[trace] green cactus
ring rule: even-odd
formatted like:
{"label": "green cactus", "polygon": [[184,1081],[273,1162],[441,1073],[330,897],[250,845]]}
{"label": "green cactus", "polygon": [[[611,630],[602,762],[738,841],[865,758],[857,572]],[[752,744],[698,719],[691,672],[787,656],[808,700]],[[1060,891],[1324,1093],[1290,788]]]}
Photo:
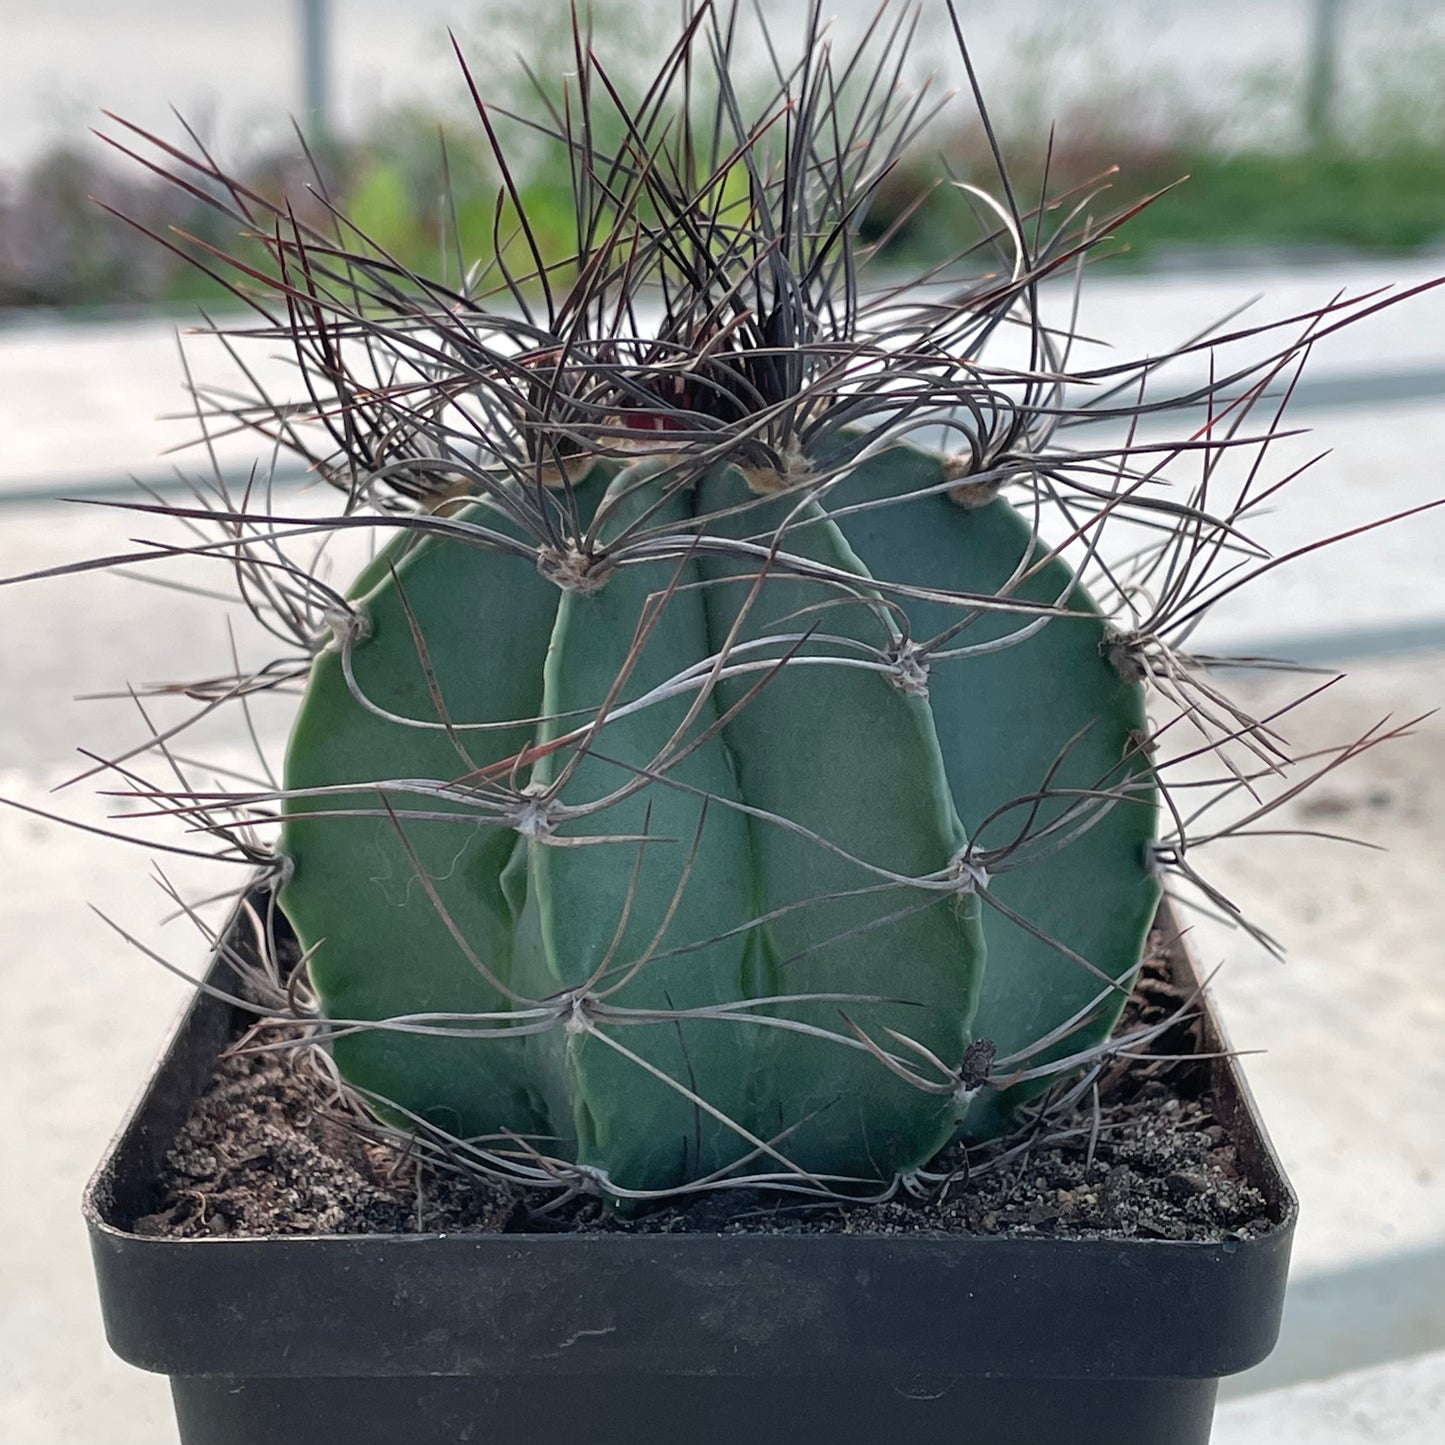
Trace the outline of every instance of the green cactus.
{"label": "green cactus", "polygon": [[[322,1005],[334,1019],[382,1020],[428,1012],[476,1015],[482,1039],[371,1029],[335,1041],[342,1072],[373,1095],[462,1137],[530,1134],[629,1192],[667,1191],[752,1159],[814,1177],[876,1185],[924,1166],[959,1126],[999,1128],[1008,1113],[962,1087],[931,1092],[893,1075],[853,1030],[917,1069],[928,1053],[958,1069],[975,1029],[1012,1055],[1095,1004],[1067,1048],[1107,1034],[1124,994],[1159,893],[1147,863],[1156,810],[1141,752],[1142,688],[1108,661],[1104,624],[1075,579],[1005,499],[970,508],[949,498],[942,458],[896,446],[844,473],[828,504],[855,511],[839,526],[820,505],[789,492],[756,499],[738,468],[718,465],[699,478],[655,458],[575,489],[600,515],[595,551],[640,523],[673,540],[654,560],[560,580],[452,532],[396,540],[355,596],[363,625],[316,662],[288,754],[285,907],[308,950]],[[964,653],[920,675],[874,579],[1002,601],[957,635]],[[505,768],[529,803],[506,828],[488,816],[481,790]],[[954,625],[956,604],[909,599],[907,635],[921,640]],[[991,848],[1004,858],[985,964],[978,883]],[[770,569],[726,549],[760,536],[781,545]],[[472,505],[457,529],[504,527],[499,509]],[[393,780],[452,785],[423,807]],[[1014,835],[1030,836],[1040,856],[1009,872]],[[690,676],[699,684],[629,712],[627,706]],[[322,793],[371,781],[375,792]]]}
{"label": "green cactus", "polygon": [[[277,787],[146,793],[223,840],[223,855],[263,870],[306,960],[289,994],[276,969],[252,981],[279,1017],[295,1002],[342,1074],[379,1118],[504,1181],[596,1192],[622,1208],[683,1192],[749,1183],[833,1198],[930,1187],[939,1151],[1010,1133],[1052,1088],[1105,1060],[1169,870],[1195,883],[1190,826],[1153,755],[1159,734],[1181,721],[1222,754],[1240,789],[1289,766],[1276,737],[1222,698],[1181,649],[1209,602],[1273,565],[1244,530],[1265,483],[1255,459],[1222,514],[1216,476],[1270,377],[1307,349],[1311,334],[1171,392],[1153,391],[1160,360],[1071,367],[1070,337],[1040,316],[1039,287],[1112,233],[1088,218],[1093,197],[1025,212],[1002,173],[965,281],[861,292],[867,208],[928,115],[898,84],[909,26],[874,30],[857,53],[835,56],[812,6],[798,66],[779,69],[749,122],[733,76],[736,16],[701,3],[640,100],[628,103],[579,35],[563,100],[541,106],[575,187],[576,252],[544,256],[487,107],[478,100],[501,176],[491,261],[453,281],[418,278],[351,229],[317,230],[193,156],[175,178],[269,245],[274,276],[233,261],[260,320],[241,337],[283,342],[303,372],[303,396],[198,402],[203,424],[252,425],[346,494],[336,515],[292,515],[269,494],[235,499],[219,481],[180,517],[221,531],[194,553],[235,568],[244,601],[295,653],[191,691],[223,702],[297,682],[304,692]],[[293,548],[371,530],[381,541],[344,596]],[[1188,417],[1185,442],[1136,439],[1142,413]],[[1169,494],[1166,473],[1199,460],[1200,476]],[[1135,528],[1122,552],[1103,545],[1117,518]],[[1062,429],[1099,426],[1092,447],[1061,440]],[[280,822],[273,850],[253,830]]]}

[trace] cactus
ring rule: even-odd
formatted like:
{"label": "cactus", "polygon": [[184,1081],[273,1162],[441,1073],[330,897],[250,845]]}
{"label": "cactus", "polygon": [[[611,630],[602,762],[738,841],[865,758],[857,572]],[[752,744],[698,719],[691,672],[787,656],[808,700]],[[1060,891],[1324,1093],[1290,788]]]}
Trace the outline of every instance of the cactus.
{"label": "cactus", "polygon": [[[1002,200],[973,196],[984,219],[974,280],[861,294],[866,207],[928,114],[899,87],[908,17],[836,58],[813,10],[799,59],[747,123],[732,74],[737,18],[703,3],[631,109],[579,34],[568,103],[543,107],[574,178],[578,248],[560,262],[540,253],[489,108],[477,100],[501,179],[491,262],[454,282],[414,277],[345,223],[323,232],[190,156],[215,206],[270,245],[273,273],[233,263],[261,320],[235,334],[285,340],[303,374],[305,401],[197,397],[201,423],[255,426],[345,493],[334,516],[293,515],[268,492],[237,499],[217,480],[193,507],[159,507],[221,532],[196,552],[236,568],[248,606],[301,655],[196,689],[217,702],[300,685],[281,785],[216,794],[146,788],[262,874],[304,952],[300,997],[274,970],[257,984],[272,1012],[299,1012],[374,1117],[500,1179],[596,1192],[620,1206],[740,1183],[839,1197],[928,1187],[941,1149],[1006,1136],[1058,1086],[1105,1061],[1169,872],[1197,883],[1188,824],[1169,798],[1158,738],[1181,719],[1219,750],[1240,788],[1289,769],[1276,736],[1227,702],[1181,647],[1211,599],[1270,566],[1244,528],[1261,486],[1256,461],[1223,512],[1215,475],[1235,447],[1263,447],[1241,421],[1311,337],[1281,337],[1262,361],[1144,397],[1159,360],[1070,369],[1070,339],[1040,318],[1039,283],[1070,268],[1124,217],[1088,218],[1096,193],[1024,212],[1001,172]],[[379,543],[344,595],[293,553],[307,539],[364,533]],[[1185,442],[1137,441],[1140,413],[1189,418]],[[1064,446],[1063,427],[1116,427],[1093,446]],[[1162,483],[1199,456],[1203,475],[1170,493]],[[1103,545],[1118,524],[1134,530],[1122,554]],[[254,829],[280,822],[273,848]]]}

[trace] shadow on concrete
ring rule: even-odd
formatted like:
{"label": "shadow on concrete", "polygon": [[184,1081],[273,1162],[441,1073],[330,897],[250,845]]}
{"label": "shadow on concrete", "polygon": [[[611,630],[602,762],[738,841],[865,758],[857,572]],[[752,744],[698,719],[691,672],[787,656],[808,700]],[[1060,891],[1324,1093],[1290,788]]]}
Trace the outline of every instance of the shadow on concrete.
{"label": "shadow on concrete", "polygon": [[1292,1283],[1287,1296],[1279,1343],[1274,1353],[1259,1366],[1221,1383],[1222,1400],[1276,1389],[1445,1349],[1445,1240],[1429,1248],[1393,1255],[1344,1270],[1302,1277]]}

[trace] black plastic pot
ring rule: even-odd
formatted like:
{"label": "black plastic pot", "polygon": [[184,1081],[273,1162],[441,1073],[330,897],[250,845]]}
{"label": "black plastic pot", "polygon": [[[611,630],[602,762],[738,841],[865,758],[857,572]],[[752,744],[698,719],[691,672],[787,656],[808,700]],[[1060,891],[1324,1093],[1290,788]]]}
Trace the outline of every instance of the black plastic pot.
{"label": "black plastic pot", "polygon": [[[240,1021],[228,1006],[200,996],[190,1008],[149,1086],[88,1187],[85,1204],[108,1338],[119,1356],[142,1368],[170,1375],[183,1445],[452,1445],[462,1442],[564,1442],[568,1445],[771,1445],[909,1440],[916,1445],[1205,1445],[1219,1377],[1256,1364],[1274,1345],[1297,1206],[1234,1064],[1214,1060],[1216,1111],[1235,1133],[1243,1166],[1267,1196],[1275,1228],[1252,1240],[1210,1244],[1134,1239],[805,1236],[462,1235],[171,1239],[137,1236],[129,1226],[154,1207],[158,1165]],[[1206,1051],[1224,1046],[1212,1013],[1205,1022]]]}

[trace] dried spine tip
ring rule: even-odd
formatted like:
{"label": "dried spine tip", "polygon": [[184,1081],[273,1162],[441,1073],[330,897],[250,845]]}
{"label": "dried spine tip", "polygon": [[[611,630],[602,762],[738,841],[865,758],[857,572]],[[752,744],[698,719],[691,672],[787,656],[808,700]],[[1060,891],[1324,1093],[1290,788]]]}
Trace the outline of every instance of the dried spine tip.
{"label": "dried spine tip", "polygon": [[604,586],[615,569],[611,563],[580,550],[571,538],[561,550],[547,544],[538,548],[536,564],[539,574],[563,590],[586,595],[597,591]]}

